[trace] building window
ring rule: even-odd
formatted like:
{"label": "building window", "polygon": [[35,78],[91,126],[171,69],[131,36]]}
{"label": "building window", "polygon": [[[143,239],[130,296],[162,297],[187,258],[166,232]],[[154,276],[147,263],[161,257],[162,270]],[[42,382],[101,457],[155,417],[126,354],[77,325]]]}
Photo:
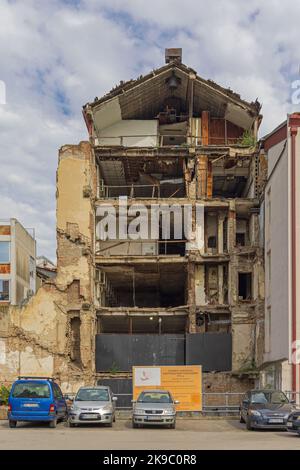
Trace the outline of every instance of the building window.
{"label": "building window", "polygon": [[0,241],[0,264],[5,264],[10,263],[10,242],[6,241]]}
{"label": "building window", "polygon": [[245,233],[236,233],[236,246],[238,247],[245,246]]}
{"label": "building window", "polygon": [[9,300],[9,285],[10,281],[8,280],[0,280],[0,301],[4,301],[8,302]]}
{"label": "building window", "polygon": [[252,273],[238,273],[238,290],[239,300],[251,300],[252,298]]}
{"label": "building window", "polygon": [[217,240],[216,236],[209,236],[208,239],[208,248],[217,248]]}

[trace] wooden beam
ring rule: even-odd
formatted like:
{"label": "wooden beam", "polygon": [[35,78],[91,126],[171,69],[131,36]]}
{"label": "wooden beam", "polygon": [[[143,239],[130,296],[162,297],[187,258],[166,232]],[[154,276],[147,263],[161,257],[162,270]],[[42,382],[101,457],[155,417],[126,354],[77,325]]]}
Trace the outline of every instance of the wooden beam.
{"label": "wooden beam", "polygon": [[207,111],[202,111],[201,121],[202,133],[202,145],[209,145],[209,112]]}

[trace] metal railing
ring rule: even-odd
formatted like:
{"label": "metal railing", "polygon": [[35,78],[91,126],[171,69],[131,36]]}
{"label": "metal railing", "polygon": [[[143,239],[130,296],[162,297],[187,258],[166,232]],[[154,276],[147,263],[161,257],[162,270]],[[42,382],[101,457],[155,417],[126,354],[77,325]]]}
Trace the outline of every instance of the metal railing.
{"label": "metal railing", "polygon": [[[242,397],[245,393],[227,392],[213,392],[209,393],[202,393],[202,414],[205,415],[207,414],[212,415],[237,415],[239,412],[239,408]],[[115,393],[115,396],[119,398],[117,402],[117,409],[122,410],[131,410],[132,408],[131,399],[132,401],[132,393]]]}
{"label": "metal railing", "polygon": [[162,188],[161,185],[156,184],[148,185],[137,184],[125,185],[104,185],[99,187],[98,194],[99,198],[110,199],[108,198],[116,199],[120,196],[126,196],[129,198],[150,199],[160,199],[162,195],[163,197],[168,198],[176,197],[184,188],[183,182],[179,187],[173,188],[166,194],[166,187]]}
{"label": "metal railing", "polygon": [[239,409],[241,400],[244,393],[240,392],[211,392],[207,393],[202,393],[202,413],[204,414],[225,415],[232,414],[234,415],[239,413]]}
{"label": "metal railing", "polygon": [[[138,256],[139,254],[143,256],[152,255],[175,255],[177,254],[183,256],[185,255],[185,246],[188,241],[187,239],[177,239],[155,240],[150,239],[148,240],[133,240],[130,239],[122,241],[118,240],[114,243],[107,245],[107,241],[103,241],[99,240],[96,241],[96,249],[95,254],[100,256],[103,252],[108,251],[117,247],[122,247],[119,254],[123,255],[130,256],[130,254],[134,255]],[[140,245],[141,251],[140,253],[134,252],[135,253],[130,253],[130,248],[132,244],[136,244]],[[148,252],[145,250],[143,250],[143,246],[148,248]],[[127,253],[124,249],[124,244],[127,248]],[[150,246],[155,247],[155,248],[151,250]],[[118,255],[117,253],[114,254]]]}
{"label": "metal railing", "polygon": [[[220,416],[225,415],[238,415],[241,401],[246,392],[206,392],[202,394],[202,415],[215,415]],[[132,405],[131,401],[133,397],[131,393],[113,393],[119,399],[116,406],[118,410],[128,411],[132,410]],[[296,402],[299,406],[300,400],[300,392],[286,391],[285,393],[289,400],[296,400]],[[70,398],[74,398],[76,394],[68,393],[66,394]]]}
{"label": "metal railing", "polygon": [[[183,146],[220,145],[231,145],[242,144],[242,137],[231,137],[212,135],[210,134],[207,141],[203,144],[204,139],[200,136],[187,134],[169,134],[148,134],[132,135],[110,136],[100,136],[96,138],[97,140],[96,145],[101,146],[118,146],[133,147],[137,146],[137,139],[143,140],[141,139],[153,138],[153,142],[142,146],[147,147],[164,147]],[[169,141],[166,145],[163,140],[167,138],[174,138],[181,139],[184,141],[179,143],[174,142],[173,144]],[[134,140],[133,142],[130,146],[130,140]],[[108,144],[104,142],[110,141]]]}

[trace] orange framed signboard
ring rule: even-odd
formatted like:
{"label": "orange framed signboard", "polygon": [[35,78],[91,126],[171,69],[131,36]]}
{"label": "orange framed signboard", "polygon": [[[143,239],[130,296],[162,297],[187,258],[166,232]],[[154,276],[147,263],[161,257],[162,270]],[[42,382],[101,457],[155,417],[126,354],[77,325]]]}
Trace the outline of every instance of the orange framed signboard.
{"label": "orange framed signboard", "polygon": [[133,398],[135,401],[142,390],[156,389],[157,390],[161,389],[170,391],[174,399],[178,400],[180,404],[176,406],[177,411],[202,411],[202,369],[200,365],[198,366],[141,366],[133,367]]}

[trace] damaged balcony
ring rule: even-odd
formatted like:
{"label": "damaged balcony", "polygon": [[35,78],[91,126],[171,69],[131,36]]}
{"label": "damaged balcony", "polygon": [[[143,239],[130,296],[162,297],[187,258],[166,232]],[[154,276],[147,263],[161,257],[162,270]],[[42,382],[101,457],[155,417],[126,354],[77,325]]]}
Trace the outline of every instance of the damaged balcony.
{"label": "damaged balcony", "polygon": [[98,162],[98,198],[113,199],[122,196],[127,196],[128,198],[145,199],[176,198],[184,198],[186,195],[183,173],[183,168],[184,154],[176,158],[153,158],[137,154],[130,156],[123,154],[112,159],[100,154],[96,151]]}
{"label": "damaged balcony", "polygon": [[120,307],[149,308],[166,308],[181,307],[186,305],[187,293],[187,272],[184,265],[180,264],[145,264],[131,265],[98,266],[96,273],[96,302],[99,307],[112,307],[116,308]]}
{"label": "damaged balcony", "polygon": [[210,160],[212,171],[213,188],[212,193],[212,197],[238,198],[243,197],[247,197],[248,185],[250,174],[250,168],[253,155],[242,155],[233,157],[229,156],[221,156]]}
{"label": "damaged balcony", "polygon": [[231,152],[227,147],[210,149],[200,149],[197,153],[188,151],[188,149],[172,149],[167,152],[139,149],[114,150],[106,151],[95,149],[98,166],[98,199],[116,199],[121,196],[125,196],[131,199],[151,200],[160,199],[182,199],[187,198],[191,199],[212,198],[244,198],[255,196],[250,193],[252,186],[251,170],[255,164],[255,155],[246,149],[235,152]]}
{"label": "damaged balcony", "polygon": [[157,334],[161,335],[166,334],[181,334],[186,332],[187,326],[187,315],[180,311],[161,314],[159,311],[149,311],[149,309],[143,309],[143,313],[139,314],[132,312],[121,315],[118,311],[114,314],[106,313],[101,313],[97,319],[97,328],[98,334]]}
{"label": "damaged balcony", "polygon": [[254,144],[254,137],[252,133],[247,134],[242,127],[237,126],[223,118],[210,116],[208,111],[203,111],[201,117],[193,117],[189,118],[184,114],[177,115],[180,105],[177,101],[177,109],[168,105],[152,120],[141,119],[139,120],[122,120],[110,127],[103,130],[95,140],[95,147],[99,148],[106,147],[138,147],[148,148],[171,147],[231,146],[250,146],[249,143]]}
{"label": "damaged balcony", "polygon": [[[186,254],[187,241],[185,237],[183,220],[184,220],[183,210],[181,206],[174,206],[174,212],[168,206],[164,208],[160,208],[153,213],[149,207],[143,204],[135,204],[131,206],[123,205],[127,215],[125,217],[123,213],[123,208],[119,207],[113,208],[104,204],[96,207],[96,236],[95,251],[96,261],[100,263],[102,258],[107,262],[119,258],[127,262],[129,258],[135,258],[136,262],[140,262],[144,259],[148,259],[148,262],[155,262],[164,258],[171,258],[175,262],[182,261],[177,258],[183,258]],[[108,211],[113,211],[112,217],[115,224],[113,239],[109,238],[109,222],[105,218]],[[135,217],[127,214],[131,211],[135,213]]]}

